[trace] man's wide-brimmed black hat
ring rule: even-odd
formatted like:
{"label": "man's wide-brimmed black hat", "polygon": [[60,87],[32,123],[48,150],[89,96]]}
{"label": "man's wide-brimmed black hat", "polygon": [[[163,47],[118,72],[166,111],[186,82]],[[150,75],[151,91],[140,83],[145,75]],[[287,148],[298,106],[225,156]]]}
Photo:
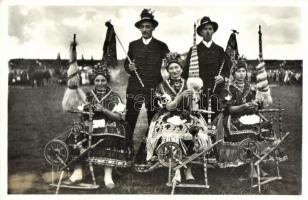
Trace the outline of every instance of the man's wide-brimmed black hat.
{"label": "man's wide-brimmed black hat", "polygon": [[202,29],[205,25],[210,24],[213,26],[214,32],[216,32],[218,28],[218,24],[216,22],[212,21],[211,20],[209,17],[206,16],[202,18],[198,27],[197,28],[197,32],[200,37],[201,35],[200,33]]}
{"label": "man's wide-brimmed black hat", "polygon": [[138,29],[142,23],[146,21],[152,23],[154,27],[157,27],[158,26],[158,22],[154,19],[153,12],[155,12],[149,9],[144,9],[141,13],[141,18],[137,23],[136,21],[135,25]]}

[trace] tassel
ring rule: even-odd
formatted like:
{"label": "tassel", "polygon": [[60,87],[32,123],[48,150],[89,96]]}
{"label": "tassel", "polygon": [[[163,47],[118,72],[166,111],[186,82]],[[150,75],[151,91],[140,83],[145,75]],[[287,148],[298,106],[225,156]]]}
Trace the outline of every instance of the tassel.
{"label": "tassel", "polygon": [[199,132],[198,135],[198,142],[201,148],[205,148],[211,145],[212,143],[207,134],[206,134]]}
{"label": "tassel", "polygon": [[257,90],[256,94],[256,98],[258,102],[263,102],[264,107],[265,106],[269,106],[273,101],[271,96],[271,92],[269,88],[268,90],[264,92],[262,91]]}
{"label": "tassel", "polygon": [[86,104],[86,96],[82,89],[81,88],[73,89],[67,88],[64,94],[64,96],[62,102],[62,107],[64,111],[67,111],[77,109],[78,106],[82,104]]}

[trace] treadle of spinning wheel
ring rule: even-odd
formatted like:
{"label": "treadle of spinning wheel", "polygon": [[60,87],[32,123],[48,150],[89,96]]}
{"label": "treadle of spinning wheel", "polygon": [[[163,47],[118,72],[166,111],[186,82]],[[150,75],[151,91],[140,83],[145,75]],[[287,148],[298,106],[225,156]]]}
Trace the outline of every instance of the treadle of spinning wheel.
{"label": "treadle of spinning wheel", "polygon": [[[195,153],[189,156],[184,159],[183,159],[182,163],[184,163],[191,159],[192,158],[198,155],[198,153]],[[195,158],[191,161],[195,161],[198,157],[199,159],[199,156]]]}
{"label": "treadle of spinning wheel", "polygon": [[[79,183],[81,184],[69,185],[61,184],[60,187],[63,188],[79,189],[97,189],[101,186],[97,185],[90,184],[84,183]],[[55,184],[49,184],[52,186],[56,187],[59,185]]]}
{"label": "treadle of spinning wheel", "polygon": [[[281,177],[260,177],[261,182],[262,180],[266,181],[271,180],[279,180],[283,178]],[[240,178],[237,180],[242,181],[248,181],[252,179],[250,177],[246,177],[244,178]],[[256,177],[253,177],[253,179],[257,179],[257,175]]]}
{"label": "treadle of spinning wheel", "polygon": [[[188,184],[180,183],[182,184],[177,184],[175,187],[191,188],[204,188],[208,189],[211,187],[208,185],[194,184]],[[172,183],[166,183],[167,186],[172,187]]]}
{"label": "treadle of spinning wheel", "polygon": [[[259,184],[262,185],[263,185],[276,180],[280,180],[283,178],[281,177],[270,177],[266,178],[260,180],[265,180]],[[253,188],[258,187],[258,184],[256,184],[254,185],[250,186]]]}

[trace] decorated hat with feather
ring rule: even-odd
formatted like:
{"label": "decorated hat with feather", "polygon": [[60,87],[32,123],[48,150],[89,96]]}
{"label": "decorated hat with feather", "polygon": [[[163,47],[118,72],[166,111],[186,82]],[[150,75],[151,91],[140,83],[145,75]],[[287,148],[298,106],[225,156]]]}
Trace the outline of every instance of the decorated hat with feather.
{"label": "decorated hat with feather", "polygon": [[208,16],[204,16],[199,22],[197,29],[197,33],[200,37],[201,35],[201,30],[202,30],[204,26],[209,24],[213,26],[214,32],[216,32],[218,28],[218,24],[216,22],[212,21],[211,20]]}
{"label": "decorated hat with feather", "polygon": [[142,23],[146,21],[152,23],[154,27],[157,27],[158,26],[158,22],[154,19],[154,14],[153,16],[154,10],[150,9],[143,9],[143,12],[142,10],[140,17],[142,18],[137,22],[135,23],[135,27],[138,28],[139,28]]}

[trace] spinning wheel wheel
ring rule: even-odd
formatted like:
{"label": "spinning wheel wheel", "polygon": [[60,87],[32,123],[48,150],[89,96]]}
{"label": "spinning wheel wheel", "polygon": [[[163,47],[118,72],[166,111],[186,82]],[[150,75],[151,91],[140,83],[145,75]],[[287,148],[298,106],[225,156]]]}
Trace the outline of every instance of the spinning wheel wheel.
{"label": "spinning wheel wheel", "polygon": [[258,154],[258,147],[255,141],[249,138],[247,138],[240,143],[238,152],[239,154],[239,159],[244,162],[247,163],[252,161],[255,157],[259,157]]}
{"label": "spinning wheel wheel", "polygon": [[60,166],[64,164],[68,161],[69,157],[69,151],[68,147],[63,141],[55,139],[51,141],[45,146],[44,153],[45,158],[49,164],[56,166]]}
{"label": "spinning wheel wheel", "polygon": [[171,142],[167,142],[162,144],[157,148],[157,153],[158,159],[161,165],[166,166],[164,167],[169,167],[169,166],[171,162],[171,167],[173,167],[177,165],[179,160],[180,162],[182,159],[182,151],[180,147],[177,143]]}

